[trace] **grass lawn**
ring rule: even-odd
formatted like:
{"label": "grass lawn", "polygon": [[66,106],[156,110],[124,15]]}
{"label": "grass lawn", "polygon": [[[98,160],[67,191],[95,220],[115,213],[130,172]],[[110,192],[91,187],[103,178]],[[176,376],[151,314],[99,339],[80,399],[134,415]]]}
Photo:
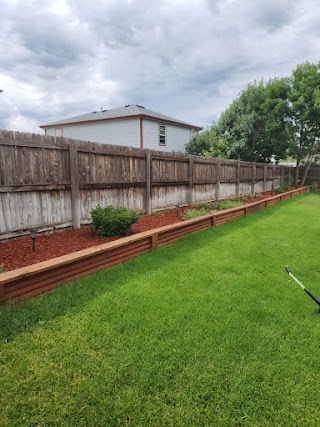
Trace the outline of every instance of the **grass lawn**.
{"label": "grass lawn", "polygon": [[58,289],[52,294],[18,304],[0,307],[0,426],[87,426],[91,427],[106,426],[191,426],[318,426],[320,413],[319,399],[320,371],[320,316],[316,305],[285,272],[286,263],[304,285],[320,298],[320,193],[308,193],[264,210],[254,215],[185,238],[173,245],[142,256],[124,264]]}

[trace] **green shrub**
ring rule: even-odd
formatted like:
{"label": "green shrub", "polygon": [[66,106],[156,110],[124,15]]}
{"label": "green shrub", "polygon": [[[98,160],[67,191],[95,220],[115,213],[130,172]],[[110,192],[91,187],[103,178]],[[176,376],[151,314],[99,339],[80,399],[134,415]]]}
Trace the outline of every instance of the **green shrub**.
{"label": "green shrub", "polygon": [[104,207],[98,206],[91,210],[92,222],[93,227],[99,235],[106,236],[111,236],[124,235],[128,234],[131,230],[131,226],[139,220],[139,215],[137,212],[120,207],[118,208],[111,206]]}
{"label": "green shrub", "polygon": [[216,208],[215,203],[213,202],[203,202],[201,203],[197,203],[197,205],[196,206],[201,209],[205,210],[209,210],[210,211]]}
{"label": "green shrub", "polygon": [[312,184],[312,191],[318,191],[318,182],[317,181],[313,181]]}
{"label": "green shrub", "polygon": [[191,209],[193,210],[189,210],[183,213],[182,216],[183,220],[187,220],[195,218],[209,214],[208,213],[208,211],[204,209],[196,210],[198,209]]}
{"label": "green shrub", "polygon": [[241,206],[242,204],[243,206],[243,202],[238,200],[227,200],[219,202],[218,201],[217,208],[220,209],[229,209]]}
{"label": "green shrub", "polygon": [[236,207],[243,205],[243,201],[240,199],[235,199],[231,200],[226,200],[218,202],[219,201],[196,204],[198,205],[196,206],[207,211],[212,212],[216,210],[223,209],[228,209]]}
{"label": "green shrub", "polygon": [[6,272],[7,271],[3,264],[0,264],[0,274]]}
{"label": "green shrub", "polygon": [[289,186],[288,184],[284,184],[282,185],[275,190],[276,195],[277,194],[280,194],[285,192],[289,190]]}

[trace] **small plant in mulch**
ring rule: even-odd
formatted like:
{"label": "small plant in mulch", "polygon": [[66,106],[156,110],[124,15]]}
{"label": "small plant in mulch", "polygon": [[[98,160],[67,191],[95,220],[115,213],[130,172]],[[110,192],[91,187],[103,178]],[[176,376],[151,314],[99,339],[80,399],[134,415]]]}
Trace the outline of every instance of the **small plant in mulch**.
{"label": "small plant in mulch", "polygon": [[183,220],[187,220],[203,216],[208,214],[213,213],[219,210],[223,210],[238,207],[245,203],[240,199],[234,199],[232,200],[228,200],[211,202],[199,203],[192,209],[185,211],[182,215]]}
{"label": "small plant in mulch", "polygon": [[187,220],[195,218],[209,214],[207,213],[209,212],[205,209],[193,209],[183,212],[182,216],[183,220]]}
{"label": "small plant in mulch", "polygon": [[270,197],[274,195],[274,192],[271,190],[267,190],[269,191],[265,191],[262,193],[249,193],[242,196],[241,195],[241,200],[245,203],[251,203],[256,201],[261,200],[267,197]]}
{"label": "small plant in mulch", "polygon": [[231,199],[233,200],[228,200],[203,203],[196,205],[200,208],[212,212],[217,210],[228,209],[236,207],[243,205],[243,200],[241,199]]}
{"label": "small plant in mulch", "polygon": [[6,272],[7,271],[3,264],[0,264],[0,274]]}
{"label": "small plant in mulch", "polygon": [[288,184],[284,184],[282,185],[275,190],[276,195],[277,194],[280,194],[288,191],[290,187],[289,186]]}
{"label": "small plant in mulch", "polygon": [[160,211],[153,210],[150,215],[156,215],[162,217],[165,215],[164,212],[160,212]]}
{"label": "small plant in mulch", "polygon": [[211,210],[215,209],[215,202],[203,202],[205,203],[200,203],[196,205],[198,208],[203,209],[209,211],[207,210]]}
{"label": "small plant in mulch", "polygon": [[99,235],[104,236],[116,236],[129,234],[131,230],[132,225],[139,220],[139,214],[135,211],[120,207],[116,208],[117,207],[110,206],[104,207],[98,206],[91,210],[92,224],[93,228]]}
{"label": "small plant in mulch", "polygon": [[264,196],[260,193],[247,193],[249,194],[244,194],[242,197],[242,199],[251,198],[256,198]]}
{"label": "small plant in mulch", "polygon": [[241,200],[227,200],[219,202],[218,201],[217,208],[218,209],[229,209],[241,206],[242,204],[243,206],[243,201]]}

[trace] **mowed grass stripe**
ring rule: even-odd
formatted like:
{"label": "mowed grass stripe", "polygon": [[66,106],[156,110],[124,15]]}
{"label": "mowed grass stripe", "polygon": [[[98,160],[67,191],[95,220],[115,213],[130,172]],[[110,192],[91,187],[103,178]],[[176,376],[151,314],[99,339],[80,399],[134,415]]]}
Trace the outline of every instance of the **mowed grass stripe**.
{"label": "mowed grass stripe", "polygon": [[58,289],[53,294],[18,304],[0,307],[1,328],[0,387],[1,426],[56,426],[269,426],[317,426],[319,417],[318,396],[320,353],[319,346],[320,320],[316,305],[287,275],[284,265],[289,264],[293,273],[316,295],[320,296],[319,244],[320,232],[320,194],[308,193],[236,221],[182,239],[174,244]]}

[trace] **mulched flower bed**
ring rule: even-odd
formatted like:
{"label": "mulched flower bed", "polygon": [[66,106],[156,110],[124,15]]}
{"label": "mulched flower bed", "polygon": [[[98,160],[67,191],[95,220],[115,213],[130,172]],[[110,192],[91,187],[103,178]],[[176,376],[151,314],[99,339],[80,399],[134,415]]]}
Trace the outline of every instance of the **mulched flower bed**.
{"label": "mulched flower bed", "polygon": [[[38,236],[35,242],[35,251],[32,250],[32,241],[31,237],[22,238],[0,242],[0,265],[6,270],[12,270],[63,255],[116,240],[122,237],[102,237],[93,233],[90,225],[77,230],[69,230]],[[176,223],[183,220],[182,216],[185,211],[196,208],[195,206],[191,206],[167,211],[159,212],[149,215],[144,215],[137,223],[133,225],[131,234],[134,234],[154,229],[160,227]],[[258,197],[243,197],[244,203],[250,203],[261,200],[271,196],[273,192],[267,192]]]}

